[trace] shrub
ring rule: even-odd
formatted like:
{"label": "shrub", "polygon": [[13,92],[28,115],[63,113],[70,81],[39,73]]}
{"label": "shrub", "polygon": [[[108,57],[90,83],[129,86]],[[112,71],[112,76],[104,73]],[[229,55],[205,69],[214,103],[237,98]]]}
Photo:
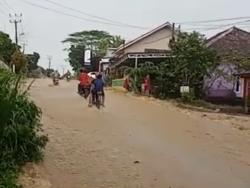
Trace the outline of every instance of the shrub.
{"label": "shrub", "polygon": [[[15,180],[15,175],[8,175],[18,171],[21,166],[28,162],[36,162],[42,159],[43,155],[43,149],[45,146],[47,141],[47,137],[42,134],[42,126],[40,122],[41,115],[41,111],[29,98],[27,94],[23,89],[23,80],[22,76],[18,76],[4,70],[0,70],[0,173],[0,179],[6,180],[7,182],[11,179]],[[3,186],[1,181],[0,186]]]}
{"label": "shrub", "polygon": [[195,99],[194,89],[190,89],[190,92],[186,92],[185,94],[185,92],[181,94],[181,98],[182,102],[187,103],[193,103]]}

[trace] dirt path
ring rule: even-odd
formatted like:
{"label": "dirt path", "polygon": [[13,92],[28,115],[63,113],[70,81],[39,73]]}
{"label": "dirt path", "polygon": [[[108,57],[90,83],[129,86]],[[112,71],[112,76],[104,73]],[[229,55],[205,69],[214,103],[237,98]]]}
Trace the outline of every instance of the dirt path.
{"label": "dirt path", "polygon": [[[163,105],[159,103],[127,96],[111,92],[107,92],[106,108],[99,111],[94,108],[88,108],[86,102],[75,93],[76,82],[64,83],[57,88],[48,86],[48,80],[38,80],[32,88],[31,95],[42,109],[44,114],[43,121],[46,131],[49,135],[50,141],[47,147],[44,163],[38,166],[43,178],[47,178],[50,183],[39,187],[66,188],[184,188],[250,188],[250,131],[240,131],[230,124],[230,119],[221,120],[213,120],[201,114],[180,110],[167,103]],[[238,123],[244,123],[247,127],[250,123],[248,118],[244,118]]]}

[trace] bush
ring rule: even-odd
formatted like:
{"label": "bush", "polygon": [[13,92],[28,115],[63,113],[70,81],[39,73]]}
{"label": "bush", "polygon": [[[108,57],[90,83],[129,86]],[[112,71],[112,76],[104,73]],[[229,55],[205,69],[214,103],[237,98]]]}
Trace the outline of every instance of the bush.
{"label": "bush", "polygon": [[195,99],[194,89],[190,89],[190,92],[183,93],[181,94],[181,98],[182,102],[187,103],[193,103]]}
{"label": "bush", "polygon": [[[47,141],[47,137],[42,134],[42,126],[40,122],[41,115],[41,111],[34,103],[30,101],[26,92],[22,90],[23,86],[23,79],[21,76],[17,76],[9,72],[0,69],[0,121],[0,173],[0,179],[5,180],[7,182],[13,182],[15,179],[15,175],[9,175],[12,174],[16,174],[21,166],[28,162],[37,162],[41,160],[43,156],[43,149],[45,146]],[[3,184],[4,181],[0,183],[0,187],[5,187]]]}

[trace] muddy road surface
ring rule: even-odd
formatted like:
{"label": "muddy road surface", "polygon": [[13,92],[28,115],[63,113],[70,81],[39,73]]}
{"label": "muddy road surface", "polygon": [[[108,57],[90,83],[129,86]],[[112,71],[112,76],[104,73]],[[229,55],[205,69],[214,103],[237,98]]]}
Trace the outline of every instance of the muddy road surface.
{"label": "muddy road surface", "polygon": [[[110,91],[106,91],[106,107],[100,110],[88,107],[87,102],[76,93],[76,82],[72,81],[68,83],[63,82],[57,87],[51,87],[49,80],[37,80],[31,89],[31,96],[43,111],[43,122],[45,131],[49,136],[50,141],[46,149],[44,162],[38,166],[42,178],[50,183],[44,183],[44,187],[61,188],[188,188],[250,188],[250,135],[248,130],[241,131],[232,126],[227,119],[218,121],[209,119],[201,115],[192,115],[192,112],[186,113],[170,104],[157,102]],[[241,122],[249,125],[248,118]]]}

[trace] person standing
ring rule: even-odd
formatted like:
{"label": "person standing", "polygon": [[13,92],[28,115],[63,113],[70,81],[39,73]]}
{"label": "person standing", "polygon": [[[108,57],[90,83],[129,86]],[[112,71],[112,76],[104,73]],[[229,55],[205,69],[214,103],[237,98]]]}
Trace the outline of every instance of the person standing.
{"label": "person standing", "polygon": [[151,81],[149,73],[144,79],[144,93],[146,96],[150,96],[151,90]]}

